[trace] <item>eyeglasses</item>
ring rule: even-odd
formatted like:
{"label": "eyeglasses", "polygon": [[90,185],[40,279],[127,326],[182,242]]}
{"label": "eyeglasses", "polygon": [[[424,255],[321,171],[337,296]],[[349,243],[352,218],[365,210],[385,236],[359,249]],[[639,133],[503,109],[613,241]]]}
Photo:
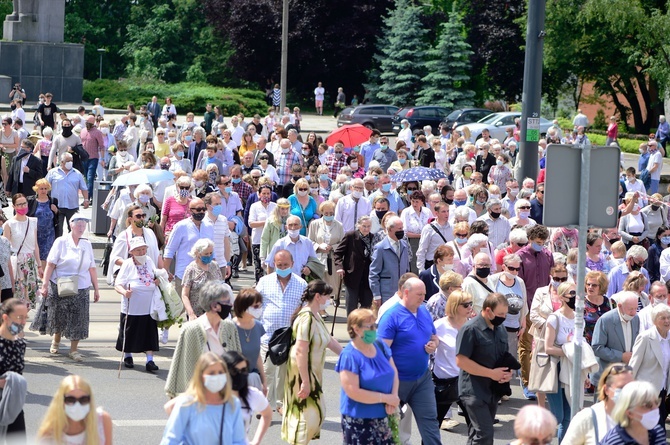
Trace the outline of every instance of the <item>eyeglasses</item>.
{"label": "eyeglasses", "polygon": [[542,190],[537,190],[536,193],[539,194],[544,194],[544,191]]}
{"label": "eyeglasses", "polygon": [[270,159],[266,158],[260,158],[261,163],[263,161],[267,161]]}
{"label": "eyeglasses", "polygon": [[199,213],[201,213],[206,211],[206,208],[202,207],[197,207],[199,208],[192,208],[189,210]]}
{"label": "eyeglasses", "polygon": [[473,306],[473,302],[471,301],[467,302],[460,303],[460,307],[461,306],[465,308],[469,308]]}
{"label": "eyeglasses", "polygon": [[134,218],[137,219],[144,219],[147,215],[143,213],[144,214],[138,214],[134,215]]}
{"label": "eyeglasses", "polygon": [[564,296],[575,297],[576,297],[576,292],[575,290],[571,290],[564,294]]}
{"label": "eyeglasses", "polygon": [[368,324],[362,325],[359,327],[369,330],[376,330],[378,327],[379,326],[375,323],[371,324]]}
{"label": "eyeglasses", "polygon": [[586,283],[585,286],[590,288],[591,287],[597,287],[595,288],[599,287],[599,284],[598,283]]}
{"label": "eyeglasses", "polygon": [[633,373],[633,369],[631,366],[625,365],[612,365],[610,369],[605,379],[606,379],[610,376],[616,375],[629,372]]}
{"label": "eyeglasses", "polygon": [[455,237],[462,238],[467,238],[468,234],[466,233],[458,233],[453,235],[457,236]]}
{"label": "eyeglasses", "polygon": [[519,209],[522,210],[529,210],[532,208],[529,206],[520,206]]}
{"label": "eyeglasses", "polygon": [[520,271],[521,268],[519,267],[505,266],[511,271]]}
{"label": "eyeglasses", "polygon": [[567,281],[567,276],[565,277],[552,277],[554,281],[561,283]]}
{"label": "eyeglasses", "polygon": [[91,398],[89,395],[85,395],[78,398],[73,396],[64,396],[64,403],[67,405],[73,405],[77,402],[78,402],[82,405],[88,405],[90,402]]}
{"label": "eyeglasses", "polygon": [[522,247],[526,246],[528,243],[517,243],[516,242],[517,246]]}

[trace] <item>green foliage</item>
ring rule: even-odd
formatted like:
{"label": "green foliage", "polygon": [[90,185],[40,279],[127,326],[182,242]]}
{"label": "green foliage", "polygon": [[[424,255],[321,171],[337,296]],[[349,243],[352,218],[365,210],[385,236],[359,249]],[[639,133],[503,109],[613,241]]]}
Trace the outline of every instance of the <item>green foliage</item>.
{"label": "green foliage", "polygon": [[454,5],[448,21],[443,24],[437,45],[428,51],[429,60],[426,64],[428,74],[422,78],[423,87],[416,104],[423,105],[433,104],[453,108],[471,105],[474,97],[474,92],[466,88],[470,78],[468,74],[469,64],[469,58],[472,54],[469,44],[465,40],[463,25],[461,19]]}
{"label": "green foliage", "polygon": [[5,16],[11,14],[13,11],[13,1],[11,0],[0,0],[0,18],[4,19]]}
{"label": "green foliage", "polygon": [[125,109],[128,103],[133,103],[137,105],[148,103],[153,95],[163,98],[170,96],[179,114],[184,114],[190,111],[199,114],[204,113],[207,102],[220,106],[224,115],[231,115],[241,112],[248,116],[257,113],[263,114],[267,108],[263,92],[259,91],[218,87],[200,83],[193,83],[185,82],[176,84],[156,83],[150,83],[140,80],[132,80],[118,81],[103,79],[94,81],[85,81],[83,97],[85,101],[92,102],[97,97],[101,99],[103,105],[110,108]]}
{"label": "green foliage", "polygon": [[[619,137],[618,140],[619,145],[622,151],[628,153],[639,154],[639,146],[641,142],[640,140],[630,139]],[[595,134],[590,132],[587,135],[589,139],[593,145],[604,146],[606,141],[606,135]]]}
{"label": "green foliage", "polygon": [[426,46],[423,40],[426,31],[421,24],[420,18],[422,11],[420,7],[415,5],[408,0],[396,0],[395,7],[385,21],[384,38],[380,39],[378,50],[381,55],[380,74],[379,78],[380,82],[376,97],[383,102],[399,106],[410,105],[414,103],[421,88],[422,79],[425,73],[424,53],[420,50]]}
{"label": "green foliage", "polygon": [[607,125],[604,111],[602,109],[598,109],[598,110],[594,119],[593,123],[593,127],[594,129],[603,130],[607,128]]}

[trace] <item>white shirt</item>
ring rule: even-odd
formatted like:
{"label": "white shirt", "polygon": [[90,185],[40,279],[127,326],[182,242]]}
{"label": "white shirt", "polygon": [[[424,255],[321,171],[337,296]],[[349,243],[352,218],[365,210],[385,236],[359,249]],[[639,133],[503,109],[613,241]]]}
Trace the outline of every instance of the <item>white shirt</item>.
{"label": "white shirt", "polygon": [[58,278],[68,276],[78,275],[78,289],[88,289],[91,285],[91,279],[89,269],[96,267],[92,246],[89,240],[81,238],[78,245],[75,245],[71,235],[64,235],[56,239],[48,255],[47,262],[57,265],[51,276],[51,282],[56,283]]}
{"label": "white shirt", "polygon": [[355,228],[356,219],[362,216],[370,215],[372,209],[369,201],[363,197],[359,198],[357,202],[354,199],[352,195],[349,195],[337,201],[335,212],[335,220],[341,223],[345,233],[354,230]]}
{"label": "white shirt", "polygon": [[210,351],[214,353],[218,356],[221,356],[225,351],[222,344],[220,342],[218,331],[215,331],[211,325],[206,315],[202,315],[198,319],[204,328],[206,333],[206,341],[205,345],[203,349],[203,353]]}
{"label": "white shirt", "polygon": [[[275,209],[277,203],[270,202],[266,209],[261,201],[257,201],[251,205],[249,212],[249,222],[255,222],[266,221],[271,212]],[[257,245],[261,244],[261,238],[263,227],[259,227],[255,228],[252,228],[252,238],[251,243]]]}
{"label": "white shirt", "polygon": [[631,352],[633,344],[632,337],[632,326],[630,321],[626,322],[623,318],[621,312],[617,309],[619,317],[621,322],[621,326],[623,331],[624,337],[625,351],[622,352]]}
{"label": "white shirt", "polygon": [[663,384],[663,388],[667,388],[667,378],[668,368],[670,360],[670,338],[666,337],[664,340],[659,333],[660,342],[663,358],[663,363],[661,363],[663,370],[664,380]]}
{"label": "white shirt", "polygon": [[651,180],[660,180],[663,163],[663,159],[661,154],[659,150],[656,150],[656,152],[650,155],[647,165],[646,169],[649,171],[655,164],[659,164],[655,171],[650,173]]}
{"label": "white shirt", "polygon": [[220,215],[214,221],[208,216],[205,218],[209,220],[213,227],[214,245],[213,253],[220,267],[225,266],[227,261],[225,257],[225,239],[231,236],[227,217]]}
{"label": "white shirt", "polygon": [[397,292],[394,295],[381,305],[378,311],[377,324],[380,321],[384,313],[400,301],[400,298]]}
{"label": "white shirt", "polygon": [[269,401],[259,389],[258,389],[249,385],[247,397],[248,409],[243,402],[241,403],[242,413],[247,434],[250,429],[253,414],[262,412],[269,405]]}
{"label": "white shirt", "polygon": [[454,328],[448,323],[448,319],[445,317],[435,321],[434,325],[436,330],[436,334],[439,339],[439,343],[435,352],[433,373],[440,379],[446,379],[458,377],[459,373],[459,369],[455,362],[456,350],[456,339],[458,334],[458,330]]}
{"label": "white shirt", "polygon": [[478,220],[486,222],[489,228],[489,242],[496,248],[500,245],[507,242],[508,240],[511,228],[510,224],[507,218],[501,215],[496,219],[492,218],[488,211],[478,218]]}
{"label": "white shirt", "polygon": [[426,207],[421,207],[420,213],[417,213],[412,206],[410,206],[402,210],[400,217],[403,222],[405,232],[420,234],[423,229],[427,224],[431,214],[430,210]]}
{"label": "white shirt", "polygon": [[244,130],[241,125],[238,125],[238,126],[231,129],[231,139],[235,142],[236,146],[240,147],[242,137],[244,134]]}
{"label": "white shirt", "polygon": [[325,89],[322,87],[316,87],[314,91],[315,99],[316,100],[324,101],[324,97]]}

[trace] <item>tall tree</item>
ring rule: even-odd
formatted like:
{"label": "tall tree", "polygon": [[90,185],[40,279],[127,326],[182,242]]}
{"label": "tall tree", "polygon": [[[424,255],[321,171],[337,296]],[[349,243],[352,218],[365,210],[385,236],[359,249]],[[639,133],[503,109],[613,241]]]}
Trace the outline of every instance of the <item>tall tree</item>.
{"label": "tall tree", "polygon": [[469,58],[473,53],[465,39],[465,32],[461,18],[454,5],[448,20],[443,24],[437,45],[428,52],[429,60],[426,64],[428,74],[422,78],[423,85],[417,103],[421,105],[434,104],[452,108],[471,105],[474,97],[474,92],[467,88],[469,78],[468,71],[470,67]]}
{"label": "tall tree", "polygon": [[415,102],[422,85],[422,79],[426,71],[424,52],[419,50],[426,47],[424,40],[426,31],[421,22],[422,9],[415,5],[409,0],[396,0],[394,9],[385,20],[384,38],[380,41],[381,45],[378,50],[381,57],[379,83],[376,96],[380,101],[400,106],[410,105]]}
{"label": "tall tree", "polygon": [[473,88],[478,92],[479,100],[485,99],[489,96],[496,96],[502,98],[511,103],[521,100],[523,80],[524,50],[525,40],[520,23],[525,14],[525,6],[526,0],[460,0],[459,9],[466,12],[463,20],[468,33],[467,40],[473,52],[471,59],[471,67],[473,74]]}

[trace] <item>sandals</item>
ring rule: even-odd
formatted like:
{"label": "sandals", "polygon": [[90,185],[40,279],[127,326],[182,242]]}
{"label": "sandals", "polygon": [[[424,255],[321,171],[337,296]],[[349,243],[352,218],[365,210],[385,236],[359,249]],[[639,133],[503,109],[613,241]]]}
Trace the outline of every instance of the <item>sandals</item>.
{"label": "sandals", "polygon": [[75,351],[68,353],[68,357],[77,362],[81,362],[85,359],[84,358],[78,351]]}
{"label": "sandals", "polygon": [[50,353],[53,354],[58,354],[59,350],[59,347],[60,343],[55,341],[52,341],[50,348]]}

